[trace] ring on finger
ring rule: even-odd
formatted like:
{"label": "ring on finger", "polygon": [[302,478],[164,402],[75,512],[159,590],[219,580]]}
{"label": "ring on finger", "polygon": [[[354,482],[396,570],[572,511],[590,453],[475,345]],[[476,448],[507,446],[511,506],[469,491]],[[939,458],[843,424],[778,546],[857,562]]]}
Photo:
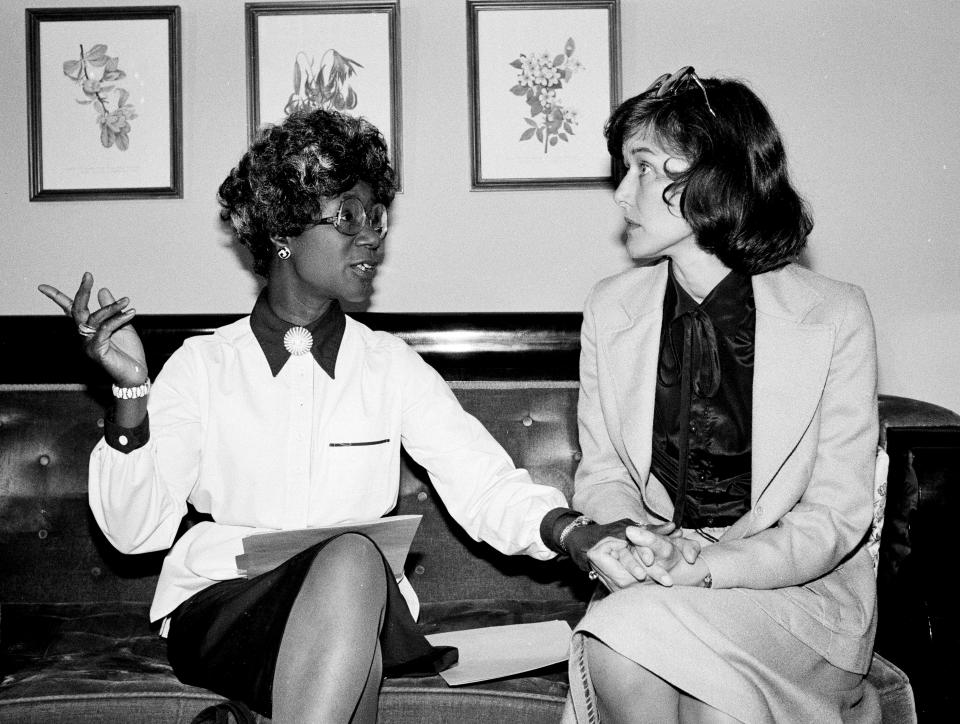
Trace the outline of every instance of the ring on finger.
{"label": "ring on finger", "polygon": [[93,327],[85,323],[78,323],[78,331],[81,336],[88,337],[93,337],[96,333],[96,328]]}

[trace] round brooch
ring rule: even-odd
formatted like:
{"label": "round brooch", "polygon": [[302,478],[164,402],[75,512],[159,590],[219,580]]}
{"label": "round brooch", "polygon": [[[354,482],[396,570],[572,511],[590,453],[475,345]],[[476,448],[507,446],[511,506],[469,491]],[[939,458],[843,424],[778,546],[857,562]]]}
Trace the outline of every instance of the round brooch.
{"label": "round brooch", "polygon": [[285,334],[283,338],[283,343],[286,350],[291,354],[297,356],[307,353],[313,347],[313,339],[311,333],[303,327],[297,326],[289,329]]}

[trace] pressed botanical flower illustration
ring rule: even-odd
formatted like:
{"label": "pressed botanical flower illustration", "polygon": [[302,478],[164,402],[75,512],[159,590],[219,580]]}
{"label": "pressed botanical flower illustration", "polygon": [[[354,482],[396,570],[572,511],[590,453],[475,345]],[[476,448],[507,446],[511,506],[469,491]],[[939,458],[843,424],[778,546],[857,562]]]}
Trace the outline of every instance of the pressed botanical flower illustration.
{"label": "pressed botanical flower illustration", "polygon": [[310,110],[319,109],[343,111],[355,109],[358,99],[357,94],[350,79],[356,75],[357,69],[365,66],[329,48],[321,57],[319,63],[314,58],[310,58],[302,51],[298,53],[295,59],[293,73],[293,90],[284,108],[284,113],[288,114],[296,110]]}
{"label": "pressed botanical flower illustration", "polygon": [[569,81],[575,72],[583,69],[582,63],[574,57],[575,43],[572,37],[567,40],[563,53],[552,58],[546,53],[521,54],[509,64],[518,70],[517,84],[510,89],[515,96],[522,96],[529,107],[529,117],[523,118],[529,127],[520,135],[519,142],[535,139],[541,143],[545,154],[560,141],[568,142],[578,122],[577,110],[564,107],[560,95],[565,83]]}
{"label": "pressed botanical flower illustration", "polygon": [[63,73],[78,85],[84,97],[75,100],[82,105],[92,105],[97,114],[96,120],[100,127],[100,140],[105,149],[115,146],[123,152],[129,148],[130,121],[137,117],[134,106],[128,102],[129,92],[113,83],[127,76],[118,66],[118,57],[108,56],[106,44],[96,44],[87,50],[80,44],[80,58],[63,62]]}

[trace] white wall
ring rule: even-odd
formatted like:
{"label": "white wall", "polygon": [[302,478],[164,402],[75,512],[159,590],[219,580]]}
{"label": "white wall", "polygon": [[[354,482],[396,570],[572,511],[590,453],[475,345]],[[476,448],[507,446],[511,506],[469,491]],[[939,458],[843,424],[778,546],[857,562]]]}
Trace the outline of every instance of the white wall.
{"label": "white wall", "polygon": [[[621,1],[624,96],[635,94],[660,73],[691,63],[702,73],[745,77],[769,104],[786,138],[796,182],[812,205],[817,223],[807,258],[814,269],[864,286],[877,320],[882,392],[922,398],[960,411],[960,258],[958,254],[960,146],[955,128],[960,104],[958,75],[960,3],[944,0],[738,0]],[[84,268],[121,294],[129,294],[140,313],[240,313],[250,308],[257,286],[239,262],[217,220],[216,187],[244,150],[246,139],[244,4],[238,0],[182,0],[185,197],[181,200],[28,203],[24,7],[79,6],[79,0],[5,0],[0,6],[2,75],[0,207],[5,262],[0,273],[0,314],[48,314],[55,310],[34,289],[41,280],[72,289]],[[404,189],[391,212],[390,253],[371,310],[384,312],[501,311],[577,311],[592,282],[628,264],[618,240],[621,221],[607,190],[470,192],[465,2],[454,0],[401,0]],[[84,5],[156,4],[128,0]]]}

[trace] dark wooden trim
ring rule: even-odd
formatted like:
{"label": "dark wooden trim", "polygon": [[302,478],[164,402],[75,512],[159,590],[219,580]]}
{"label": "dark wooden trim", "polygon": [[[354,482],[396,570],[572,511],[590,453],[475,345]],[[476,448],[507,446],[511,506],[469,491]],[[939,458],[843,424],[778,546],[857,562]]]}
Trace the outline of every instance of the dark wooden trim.
{"label": "dark wooden trim", "polygon": [[[372,328],[396,334],[407,342],[448,379],[517,379],[576,380],[578,373],[580,313],[538,313],[398,314],[365,312],[350,315]],[[65,316],[0,316],[0,357],[3,361],[0,384],[57,384],[78,383],[98,385],[107,383],[94,364],[84,356],[74,324]],[[208,333],[243,316],[235,315],[145,315],[136,317],[135,325],[144,342],[151,374],[155,374],[186,337]]]}

